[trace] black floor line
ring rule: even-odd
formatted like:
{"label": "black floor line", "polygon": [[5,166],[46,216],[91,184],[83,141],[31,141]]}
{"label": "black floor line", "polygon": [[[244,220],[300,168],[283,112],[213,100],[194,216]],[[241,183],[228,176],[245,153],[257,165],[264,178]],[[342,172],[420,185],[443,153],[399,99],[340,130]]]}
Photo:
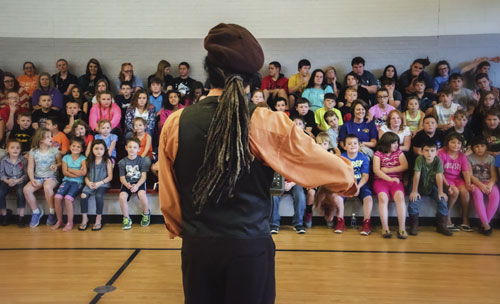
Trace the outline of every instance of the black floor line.
{"label": "black floor line", "polygon": [[[277,252],[289,252],[312,253],[361,253],[384,254],[412,254],[435,255],[451,255],[474,256],[496,256],[500,257],[500,253],[476,253],[454,252],[445,252],[423,251],[400,251],[356,250],[351,250],[307,249],[276,249]],[[73,250],[77,251],[84,250],[92,250],[101,251],[106,250],[113,251],[134,250],[138,253],[140,251],[180,251],[180,248],[101,248],[95,247],[97,248],[0,248],[0,251],[39,251],[62,250]],[[133,256],[137,255],[134,251]]]}
{"label": "black floor line", "polygon": [[[118,270],[113,276],[105,285],[108,286],[112,286],[112,285],[119,277],[128,266],[134,259],[139,253],[142,249],[135,249],[133,253],[131,255]],[[94,304],[98,302],[104,294],[102,293],[98,293],[92,300],[89,304]]]}

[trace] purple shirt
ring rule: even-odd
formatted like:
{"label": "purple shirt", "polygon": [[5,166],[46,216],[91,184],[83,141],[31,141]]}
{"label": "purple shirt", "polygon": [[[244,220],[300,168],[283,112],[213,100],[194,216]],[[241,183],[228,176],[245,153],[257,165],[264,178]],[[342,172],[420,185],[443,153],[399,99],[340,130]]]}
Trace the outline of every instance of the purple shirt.
{"label": "purple shirt", "polygon": [[[62,111],[63,107],[63,94],[56,88],[54,88],[51,92],[50,90],[50,94],[52,101],[52,107],[55,107]],[[42,92],[40,89],[36,89],[33,94],[31,103],[33,107],[37,105],[38,105],[39,98]]]}

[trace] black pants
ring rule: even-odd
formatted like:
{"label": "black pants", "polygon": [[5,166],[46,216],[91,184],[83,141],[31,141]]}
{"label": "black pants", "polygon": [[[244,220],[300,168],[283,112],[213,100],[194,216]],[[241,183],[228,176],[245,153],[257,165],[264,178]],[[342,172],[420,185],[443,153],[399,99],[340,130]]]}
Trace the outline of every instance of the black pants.
{"label": "black pants", "polygon": [[194,238],[184,238],[182,246],[182,266],[185,303],[190,304],[206,303],[221,304],[225,303],[230,304],[236,303],[241,304],[262,304],[275,303],[275,246],[271,236],[266,238],[245,240],[229,239]]}

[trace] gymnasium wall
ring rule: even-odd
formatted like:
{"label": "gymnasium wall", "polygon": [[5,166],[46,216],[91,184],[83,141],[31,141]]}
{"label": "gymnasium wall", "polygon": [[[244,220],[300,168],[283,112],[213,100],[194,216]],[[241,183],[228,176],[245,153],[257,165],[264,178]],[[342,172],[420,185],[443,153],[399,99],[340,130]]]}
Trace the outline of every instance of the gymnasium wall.
{"label": "gymnasium wall", "polygon": [[[69,61],[71,71],[77,75],[83,74],[88,59],[92,57],[99,59],[106,74],[113,80],[118,74],[121,62],[131,61],[134,65],[135,73],[143,79],[155,71],[157,62],[164,58],[173,64],[172,75],[177,76],[177,63],[188,60],[192,67],[192,78],[205,80],[202,62],[204,54],[203,38],[211,27],[220,22],[238,23],[252,31],[263,45],[266,63],[276,59],[281,62],[285,75],[295,74],[297,61],[304,57],[310,59],[314,69],[334,65],[341,77],[350,70],[350,60],[355,56],[362,56],[367,60],[366,68],[379,76],[386,64],[395,64],[401,74],[415,58],[428,56],[433,63],[446,58],[454,68],[462,66],[477,56],[500,56],[500,2],[493,0],[466,1],[436,0],[409,1],[405,0],[368,0],[346,1],[335,0],[245,1],[176,1],[168,0],[124,1],[112,0],[92,1],[36,0],[3,0],[0,6],[0,68],[20,75],[22,62],[29,60],[35,62],[39,71],[55,72],[55,61],[62,57]],[[500,84],[500,65],[492,64],[493,83]],[[265,65],[261,72],[266,74]]]}

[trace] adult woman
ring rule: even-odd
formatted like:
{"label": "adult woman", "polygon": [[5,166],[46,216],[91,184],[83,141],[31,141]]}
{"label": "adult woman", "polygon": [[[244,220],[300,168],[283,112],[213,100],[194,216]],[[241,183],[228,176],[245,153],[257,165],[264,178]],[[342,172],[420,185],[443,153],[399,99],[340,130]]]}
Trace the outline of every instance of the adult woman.
{"label": "adult woman", "polygon": [[394,79],[395,83],[398,83],[398,76],[396,67],[393,65],[387,65],[384,69],[382,76],[378,80],[382,83],[384,80],[389,79]]}
{"label": "adult woman", "polygon": [[170,72],[171,65],[168,61],[164,60],[160,60],[157,66],[157,71],[153,74],[148,77],[148,88],[150,87],[151,81],[152,79],[156,77],[162,80],[163,84],[163,91],[165,92],[173,89],[173,80],[174,80],[173,76],[169,74]]}
{"label": "adult woman", "polygon": [[7,93],[13,91],[18,93],[19,97],[19,109],[24,109],[24,111],[29,111],[30,108],[29,99],[30,98],[28,92],[23,88],[20,85],[13,74],[9,72],[3,72],[3,78],[0,84],[0,105],[7,104]]}
{"label": "adult woman", "polygon": [[24,74],[19,76],[17,80],[19,83],[20,87],[24,88],[26,90],[30,97],[34,94],[33,93],[37,87],[38,83],[38,76],[36,73],[36,68],[33,62],[27,61],[23,63],[23,70]]}
{"label": "adult woman", "polygon": [[98,60],[94,58],[89,60],[86,69],[86,73],[79,78],[79,85],[82,90],[84,95],[87,100],[91,100],[95,93],[97,81],[101,79],[105,79],[109,84],[109,79],[103,74],[102,69]]}
{"label": "adult woman", "polygon": [[34,92],[32,97],[32,101],[31,103],[34,109],[39,109],[38,102],[40,95],[44,92],[49,93],[52,99],[52,106],[60,110],[64,109],[63,97],[62,93],[56,88],[55,89],[54,83],[49,73],[44,72],[39,75],[38,82],[38,88]]}
{"label": "adult woman", "polygon": [[398,110],[393,110],[389,112],[387,119],[386,124],[382,126],[379,130],[378,134],[380,139],[384,133],[388,132],[392,132],[399,136],[399,142],[400,146],[399,147],[401,151],[405,152],[409,151],[411,144],[411,138],[412,134],[409,128],[403,124],[404,118],[403,114]]}
{"label": "adult woman", "polygon": [[[172,114],[165,124],[160,138],[159,157],[159,199],[167,228],[173,237],[182,234],[182,263],[185,303],[204,303],[208,297],[215,303],[274,303],[275,293],[274,262],[274,246],[269,230],[270,199],[269,192],[273,169],[302,185],[310,187],[325,184],[328,190],[352,195],[357,189],[352,170],[343,160],[329,153],[314,143],[285,116],[261,107],[248,106],[242,82],[262,67],[264,58],[262,50],[256,39],[243,27],[233,24],[221,24],[211,29],[203,43],[208,52],[205,62],[212,89],[203,101]],[[226,275],[214,275],[222,270]],[[313,178],[306,180],[305,175]]]}
{"label": "adult woman", "polygon": [[325,74],[327,85],[332,87],[334,93],[338,98],[340,92],[342,88],[341,84],[337,80],[337,74],[336,69],[332,66],[330,66],[325,69]]}
{"label": "adult woman", "polygon": [[117,91],[120,91],[121,83],[125,81],[127,81],[131,83],[133,92],[137,92],[139,89],[144,88],[143,83],[140,77],[135,75],[134,74],[133,66],[131,62],[126,62],[121,65],[121,69],[118,75],[118,77],[116,83],[116,87]]}
{"label": "adult woman", "polygon": [[322,107],[323,107],[323,101],[325,93],[333,93],[332,87],[327,85],[326,80],[324,73],[321,69],[317,69],[313,71],[306,88],[301,96],[307,99],[310,103],[310,107],[313,112]]}
{"label": "adult woman", "polygon": [[357,136],[359,140],[360,146],[360,151],[371,158],[372,158],[374,153],[372,149],[376,148],[378,132],[375,125],[372,121],[368,122],[366,116],[367,111],[366,108],[366,104],[363,100],[359,100],[354,101],[351,107],[351,114],[353,118],[349,121],[345,122],[340,129],[339,137],[339,141],[342,148],[345,149],[344,145],[344,141],[345,137],[349,134],[353,134]]}
{"label": "adult woman", "polygon": [[134,132],[133,128],[133,124],[134,118],[139,117],[143,118],[146,122],[145,131],[152,136],[153,134],[156,117],[155,109],[150,105],[149,100],[147,93],[144,89],[139,89],[133,96],[130,105],[127,109],[125,115],[126,138],[130,137]]}

